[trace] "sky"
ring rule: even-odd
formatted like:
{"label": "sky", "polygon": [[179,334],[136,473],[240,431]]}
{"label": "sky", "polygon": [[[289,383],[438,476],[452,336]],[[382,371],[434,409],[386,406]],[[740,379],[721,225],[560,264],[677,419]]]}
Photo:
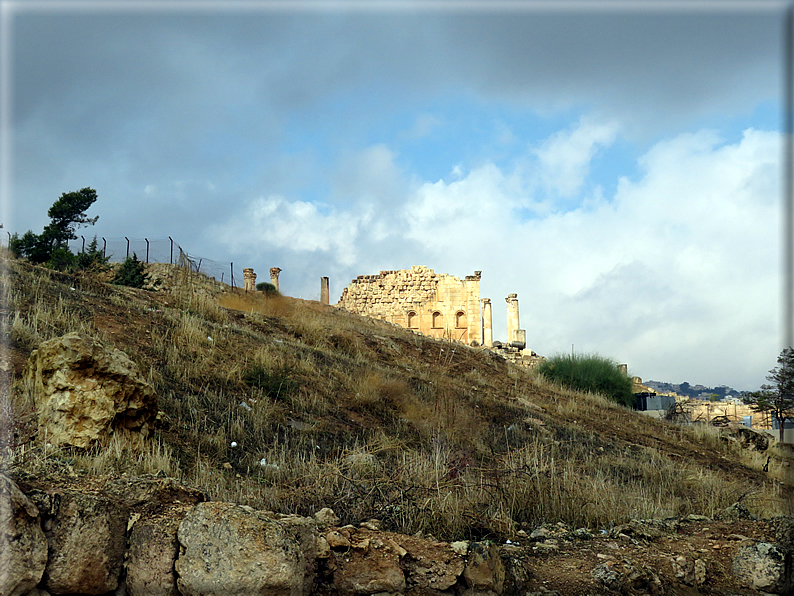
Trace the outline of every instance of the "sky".
{"label": "sky", "polygon": [[481,295],[492,299],[495,339],[506,339],[506,295],[516,292],[529,348],[542,355],[596,353],[629,365],[629,373],[649,380],[758,389],[782,347],[782,38],[785,3],[769,1],[511,1],[486,4],[466,1],[262,2],[0,0],[2,51],[2,171],[0,215],[6,232],[42,231],[48,208],[63,193],[91,186],[100,197],[87,214],[100,216],[96,226],[78,231],[89,238],[174,239],[187,253],[219,266],[253,267],[263,282],[271,266],[281,267],[280,286],[285,295],[318,300],[321,276],[329,276],[332,304],[355,276],[421,265],[462,278],[482,270]]}

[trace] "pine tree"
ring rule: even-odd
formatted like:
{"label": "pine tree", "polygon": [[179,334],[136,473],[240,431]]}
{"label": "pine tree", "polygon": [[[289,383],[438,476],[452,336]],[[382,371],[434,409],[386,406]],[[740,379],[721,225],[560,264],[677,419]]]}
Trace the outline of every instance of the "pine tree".
{"label": "pine tree", "polygon": [[142,288],[145,282],[145,264],[137,259],[137,256],[134,252],[132,257],[128,257],[122,262],[111,283],[118,285],[122,285],[137,288]]}
{"label": "pine tree", "polygon": [[753,410],[761,412],[770,412],[777,418],[780,426],[779,430],[780,442],[784,442],[784,429],[786,420],[794,420],[794,348],[788,347],[783,350],[777,360],[778,366],[772,369],[766,378],[772,383],[762,385],[759,391],[751,393],[743,398],[744,402],[750,406]]}

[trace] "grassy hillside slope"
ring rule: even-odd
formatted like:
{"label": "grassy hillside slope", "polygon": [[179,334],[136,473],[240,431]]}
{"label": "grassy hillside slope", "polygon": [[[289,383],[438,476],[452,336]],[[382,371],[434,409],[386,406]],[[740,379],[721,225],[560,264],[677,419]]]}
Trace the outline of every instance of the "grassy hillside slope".
{"label": "grassy hillside slope", "polygon": [[[6,259],[2,276],[4,336],[8,342],[10,398],[3,408],[6,462],[13,474],[70,474],[84,481],[105,475],[162,473],[203,488],[211,497],[284,513],[309,514],[327,505],[347,524],[378,517],[386,529],[412,534],[420,530],[441,539],[510,537],[519,528],[560,521],[576,526],[604,527],[630,519],[713,513],[739,500],[758,515],[780,513],[781,485],[760,469],[767,460],[719,439],[712,429],[675,426],[646,418],[597,396],[564,391],[533,372],[512,366],[489,351],[418,336],[407,330],[309,301],[242,292],[164,264],[149,268],[159,283],[158,290],[137,290],[109,285],[96,276],[63,274]],[[40,342],[78,329],[124,351],[140,366],[158,392],[160,409],[154,439],[142,453],[118,442],[88,451],[47,450],[36,433],[34,405],[19,381],[26,358]]]}

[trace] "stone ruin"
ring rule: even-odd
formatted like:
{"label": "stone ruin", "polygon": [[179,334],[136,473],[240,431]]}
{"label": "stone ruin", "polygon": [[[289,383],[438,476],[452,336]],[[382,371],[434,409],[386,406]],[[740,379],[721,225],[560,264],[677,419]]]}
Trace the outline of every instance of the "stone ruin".
{"label": "stone ruin", "polygon": [[518,295],[512,292],[507,298],[507,341],[503,343],[493,339],[491,299],[480,297],[481,270],[462,279],[446,274],[439,274],[424,266],[414,266],[409,270],[381,271],[378,275],[359,275],[344,291],[337,305],[357,314],[378,318],[428,336],[458,341],[472,345],[481,345],[496,351],[508,359],[519,364],[532,365],[543,359],[526,347],[526,331],[519,328]]}
{"label": "stone ruin", "polygon": [[[506,297],[507,319],[507,338],[505,342],[495,341],[493,336],[491,299],[480,297],[481,270],[462,279],[451,275],[437,273],[425,266],[414,266],[409,270],[387,270],[375,275],[360,275],[345,288],[336,306],[357,314],[383,320],[431,337],[456,341],[493,350],[514,363],[532,366],[544,359],[526,347],[526,330],[520,329],[517,293],[511,293]],[[329,305],[329,277],[320,277],[320,304]],[[254,291],[256,278],[253,268],[244,268],[245,291]],[[271,284],[279,291],[279,267],[270,267]]]}
{"label": "stone ruin", "polygon": [[252,292],[256,290],[256,275],[254,272],[253,268],[243,268],[244,280],[244,288],[246,292]]}
{"label": "stone ruin", "polygon": [[271,283],[275,288],[276,291],[279,291],[279,274],[282,270],[277,267],[270,268]]}
{"label": "stone ruin", "polygon": [[355,313],[387,321],[432,337],[450,339],[468,343],[475,341],[482,344],[482,317],[480,307],[480,282],[481,272],[477,271],[463,280],[447,274],[438,274],[424,266],[414,266],[411,270],[382,271],[377,275],[360,275],[345,289],[337,305]]}

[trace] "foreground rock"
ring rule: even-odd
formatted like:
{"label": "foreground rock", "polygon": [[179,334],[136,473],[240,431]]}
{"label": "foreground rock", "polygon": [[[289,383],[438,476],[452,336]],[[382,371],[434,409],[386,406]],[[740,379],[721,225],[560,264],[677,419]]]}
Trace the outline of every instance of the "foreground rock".
{"label": "foreground rock", "polygon": [[733,572],[742,583],[747,587],[775,594],[789,593],[790,578],[788,576],[791,571],[790,559],[791,555],[775,545],[765,542],[749,544],[739,548],[733,562]]}
{"label": "foreground rock", "polygon": [[145,382],[138,367],[121,350],[106,346],[94,338],[75,332],[42,343],[30,356],[24,374],[39,414],[39,436],[54,444],[69,445],[82,448],[106,439],[113,433],[125,433],[134,438],[146,437],[157,412],[156,394],[152,386]]}
{"label": "foreground rock", "polygon": [[309,594],[313,586],[315,561],[312,552],[316,543],[316,528],[313,520],[303,518],[282,524],[259,511],[227,503],[211,502],[198,504],[179,525],[178,536],[180,549],[175,568],[178,575],[177,588],[183,596],[226,596],[232,594],[240,596],[295,596]]}
{"label": "foreground rock", "polygon": [[126,545],[126,533],[129,511],[122,505],[104,496],[70,490],[48,495],[37,495],[49,551],[44,583],[49,594],[104,594],[118,588]]}
{"label": "foreground rock", "polygon": [[0,595],[17,596],[27,593],[40,582],[47,562],[47,541],[42,528],[38,509],[32,501],[20,491],[16,484],[4,476],[0,476],[0,552]]}

